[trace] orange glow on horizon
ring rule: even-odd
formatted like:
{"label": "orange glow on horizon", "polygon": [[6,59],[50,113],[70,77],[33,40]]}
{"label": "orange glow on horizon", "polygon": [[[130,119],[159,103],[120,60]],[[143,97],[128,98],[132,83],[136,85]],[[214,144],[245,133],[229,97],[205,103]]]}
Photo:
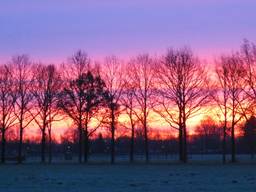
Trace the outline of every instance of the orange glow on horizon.
{"label": "orange glow on horizon", "polygon": [[[178,138],[178,130],[171,128],[169,124],[162,118],[156,113],[152,112],[150,116],[149,125],[149,139],[161,139]],[[194,136],[198,134],[195,131],[196,128],[200,123],[206,116],[210,116],[217,124],[219,124],[219,120],[216,115],[216,110],[212,106],[207,108],[206,107],[202,109],[201,113],[192,118],[187,121],[188,136]],[[65,137],[65,133],[69,128],[75,129],[71,119],[65,118],[64,120],[53,122],[52,129],[52,137],[54,142],[60,143],[62,138]],[[32,123],[31,126],[26,129],[25,130],[24,140],[28,140],[36,142],[41,142],[41,134],[39,129],[35,123]],[[125,115],[120,115],[119,120],[120,124],[117,128],[116,137],[117,138],[126,136],[130,137],[131,131],[126,129],[121,126],[121,124],[128,122],[128,117]],[[104,137],[108,137],[110,135],[110,131],[106,128],[100,128],[92,135],[91,139],[96,138],[100,132]],[[238,127],[235,132],[235,136],[241,136],[242,134],[241,130]],[[95,126],[96,123],[91,123],[91,126]]]}

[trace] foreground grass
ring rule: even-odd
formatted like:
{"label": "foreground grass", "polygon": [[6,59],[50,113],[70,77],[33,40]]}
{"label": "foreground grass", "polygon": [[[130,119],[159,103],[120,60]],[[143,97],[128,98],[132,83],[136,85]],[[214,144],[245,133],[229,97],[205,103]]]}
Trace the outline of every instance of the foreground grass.
{"label": "foreground grass", "polygon": [[253,164],[229,164],[225,165],[217,164],[203,164],[194,162],[186,165],[180,164],[170,164],[172,165],[152,163],[147,164],[119,164],[112,166],[108,164],[92,164],[87,165],[71,164],[56,164],[48,165],[36,164],[14,165],[0,165],[0,191],[24,191],[28,192],[45,191],[49,192],[56,191],[128,191],[216,191],[256,191],[256,166]]}

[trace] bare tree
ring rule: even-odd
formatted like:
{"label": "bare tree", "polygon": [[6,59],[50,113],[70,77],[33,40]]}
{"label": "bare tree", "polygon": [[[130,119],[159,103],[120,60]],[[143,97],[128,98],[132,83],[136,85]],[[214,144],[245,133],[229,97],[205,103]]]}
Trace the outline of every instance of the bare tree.
{"label": "bare tree", "polygon": [[243,63],[246,70],[245,77],[245,82],[247,86],[247,90],[246,88],[245,91],[249,98],[253,100],[252,102],[255,103],[256,99],[256,45],[252,43],[247,40],[244,40],[243,44],[242,44],[240,53],[240,57]]}
{"label": "bare tree", "polygon": [[244,83],[243,87],[242,87],[245,95],[244,99],[246,100],[242,103],[243,104],[239,103],[241,110],[242,114],[248,122],[249,118],[255,114],[256,96],[256,48],[256,44],[252,43],[245,39],[241,47],[241,52],[240,50],[239,56],[243,65],[245,71],[243,83]]}
{"label": "bare tree", "polygon": [[113,164],[115,161],[115,134],[116,132],[119,115],[121,114],[121,98],[124,88],[125,84],[124,83],[124,77],[123,68],[122,64],[120,60],[114,56],[112,56],[106,58],[104,64],[103,71],[103,76],[108,92],[106,99],[107,105],[110,112],[109,113],[109,121],[111,136],[111,163]]}
{"label": "bare tree", "polygon": [[[218,85],[215,87],[219,86],[221,90],[216,91],[219,94],[215,94],[215,99],[217,102],[221,112],[224,116],[223,137],[223,163],[227,162],[226,161],[226,135],[228,130],[227,125],[228,121],[227,120],[228,116],[232,116],[231,125],[231,130],[232,152],[232,162],[235,162],[235,152],[236,148],[235,143],[235,127],[238,122],[244,117],[249,122],[249,117],[255,113],[254,109],[255,104],[256,92],[255,78],[256,54],[256,46],[252,43],[245,39],[244,42],[239,53],[232,54],[228,56],[224,56],[218,61],[217,68]],[[218,98],[221,92],[223,96],[222,100]],[[216,95],[218,99],[216,99]]]}
{"label": "bare tree", "polygon": [[31,61],[29,60],[28,56],[24,55],[20,55],[20,56],[13,57],[11,63],[13,76],[13,80],[15,84],[15,88],[14,93],[16,98],[15,101],[14,114],[16,115],[19,126],[19,137],[18,158],[18,163],[21,163],[23,158],[22,157],[22,153],[23,139],[24,129],[30,124],[33,119],[32,115],[31,117],[31,112],[33,105],[32,100],[33,102],[33,96],[31,90],[32,83],[33,77],[31,65]]}
{"label": "bare tree", "polygon": [[185,48],[179,50],[169,49],[166,55],[161,62],[156,65],[155,69],[157,73],[158,81],[157,80],[158,94],[158,107],[154,110],[163,117],[167,123],[169,123],[170,127],[175,129],[179,131],[179,153],[181,161],[187,162],[187,120],[195,116],[208,101],[207,76],[203,66],[202,66],[197,58],[193,54],[189,49]]}
{"label": "bare tree", "polygon": [[221,58],[221,62],[222,68],[224,68],[226,75],[226,84],[228,91],[229,98],[227,101],[227,106],[230,111],[231,121],[231,132],[232,154],[232,162],[235,162],[236,160],[235,156],[236,152],[235,133],[235,128],[238,122],[244,117],[241,112],[243,104],[242,104],[246,99],[244,93],[244,89],[245,83],[243,78],[245,75],[245,69],[243,63],[240,58],[238,54],[233,54],[229,56],[224,56]]}
{"label": "bare tree", "polygon": [[213,118],[209,116],[207,116],[203,118],[200,123],[196,128],[195,130],[195,134],[201,138],[203,142],[203,149],[206,153],[209,150],[213,150],[213,149],[218,147],[220,142],[221,128]]}
{"label": "bare tree", "polygon": [[[84,136],[84,161],[87,162],[89,153],[89,141],[90,137],[100,126],[102,120],[98,120],[99,117],[104,118],[104,115],[98,114],[101,112],[100,108],[104,103],[106,95],[106,90],[104,82],[99,75],[94,76],[90,71],[86,73],[82,73],[79,79],[71,80],[69,86],[64,88],[61,94],[61,99],[58,104],[61,109],[72,119],[75,125],[77,125],[79,133],[79,162],[82,163],[82,136]],[[97,121],[97,125],[91,125],[93,121]]]}
{"label": "bare tree", "polygon": [[15,125],[16,121],[16,117],[14,113],[14,105],[16,98],[15,99],[14,88],[14,82],[12,77],[11,70],[9,65],[4,65],[0,66],[0,121],[1,125],[0,129],[1,133],[1,163],[5,163],[6,140],[6,131]]}
{"label": "bare tree", "polygon": [[48,162],[51,163],[52,161],[52,154],[53,156],[52,152],[53,134],[52,135],[53,122],[58,121],[60,121],[64,118],[60,117],[59,110],[58,106],[57,105],[58,99],[56,100],[52,103],[50,108],[49,110],[49,114],[47,122],[47,126],[48,140],[48,152],[49,150],[48,154],[49,154],[48,158]]}
{"label": "bare tree", "polygon": [[135,92],[135,88],[133,84],[130,81],[129,77],[127,77],[125,83],[125,89],[123,92],[121,100],[122,104],[125,108],[125,114],[126,114],[128,118],[127,122],[125,122],[125,127],[131,131],[130,142],[130,162],[132,163],[134,160],[134,152],[135,134],[135,127],[138,123],[138,111],[136,110],[137,102],[136,104]]}
{"label": "bare tree", "polygon": [[249,150],[251,154],[251,158],[254,159],[255,152],[256,146],[256,118],[253,116],[251,116],[245,123],[244,127],[243,128],[243,135],[247,145],[249,148]]}
{"label": "bare tree", "polygon": [[228,106],[229,94],[227,82],[228,70],[225,66],[225,65],[217,63],[216,68],[217,82],[216,81],[215,85],[211,88],[214,89],[214,86],[216,91],[211,94],[212,97],[216,103],[220,111],[220,115],[219,113],[218,116],[223,125],[222,144],[222,160],[224,165],[226,162],[226,152],[227,140],[228,112]]}
{"label": "bare tree", "polygon": [[[62,70],[63,76],[62,74],[64,81],[64,87],[70,87],[70,82],[80,78],[82,75],[88,73],[91,69],[91,63],[90,59],[85,51],[79,50],[70,58],[69,58],[67,63],[63,65],[63,72]],[[77,110],[78,115],[75,120],[71,117],[72,121],[73,120],[77,127],[78,131],[78,145],[79,157],[78,159],[80,163],[82,162],[82,158],[83,136],[83,131],[82,112],[82,97],[80,94],[80,98],[76,101],[79,102]],[[78,123],[77,119],[78,120],[80,121]]]}
{"label": "bare tree", "polygon": [[[61,87],[62,82],[60,76],[60,75],[54,65],[46,65],[39,64],[34,66],[34,75],[35,79],[33,85],[33,95],[35,99],[35,107],[31,114],[32,114],[36,123],[39,127],[41,132],[41,160],[44,164],[45,160],[46,144],[47,129],[50,137],[50,154],[51,152],[51,130],[53,121],[58,120],[58,107],[57,107],[59,91]],[[51,161],[51,153],[49,156],[49,161]]]}
{"label": "bare tree", "polygon": [[135,95],[136,101],[138,104],[138,109],[140,110],[140,114],[138,114],[139,120],[142,124],[144,133],[145,151],[146,162],[150,161],[149,160],[148,136],[149,122],[149,115],[152,110],[154,102],[153,100],[154,86],[154,72],[153,67],[154,61],[149,55],[145,54],[144,55],[140,55],[136,58],[131,60],[129,64],[130,66],[132,83],[135,87]]}

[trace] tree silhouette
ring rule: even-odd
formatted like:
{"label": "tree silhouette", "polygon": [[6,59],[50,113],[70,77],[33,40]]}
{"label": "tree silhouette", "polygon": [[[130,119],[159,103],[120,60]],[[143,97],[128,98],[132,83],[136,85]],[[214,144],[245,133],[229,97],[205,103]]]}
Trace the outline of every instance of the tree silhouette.
{"label": "tree silhouette", "polygon": [[[104,105],[105,98],[107,94],[106,88],[104,82],[99,75],[94,76],[90,71],[85,74],[81,74],[78,79],[70,81],[69,87],[64,88],[61,94],[61,98],[58,105],[63,110],[65,114],[69,116],[78,127],[79,135],[79,139],[83,140],[82,139],[83,135],[84,147],[84,161],[87,162],[89,153],[89,140],[91,135],[100,127],[101,121],[99,121],[98,125],[90,126],[94,118],[99,118],[100,106]],[[81,158],[82,151],[82,147],[80,145],[79,152]],[[79,163],[81,160],[79,157]]]}
{"label": "tree silhouette", "polygon": [[[224,100],[226,106],[227,107],[223,109],[229,110],[229,114],[231,118],[231,131],[230,129],[231,134],[232,154],[232,162],[236,162],[236,156],[235,158],[236,152],[235,130],[235,128],[239,121],[244,117],[243,115],[241,106],[243,106],[244,105],[242,103],[246,100],[244,94],[243,87],[245,86],[243,76],[245,76],[245,69],[243,64],[238,54],[233,54],[229,56],[222,56],[221,59],[220,64],[220,68],[223,72],[219,72],[219,76],[225,84],[225,88],[227,92],[228,96],[229,97]],[[228,112],[227,111],[225,112],[224,110],[224,114]],[[225,97],[227,96],[226,94]],[[225,119],[227,118],[226,116]]]}
{"label": "tree silhouette", "polygon": [[149,130],[149,115],[151,110],[152,112],[154,102],[153,98],[154,90],[154,72],[153,67],[154,61],[149,55],[145,54],[144,55],[140,55],[136,58],[131,60],[129,64],[130,66],[131,73],[130,78],[131,78],[131,82],[135,87],[135,95],[136,101],[138,104],[138,108],[140,112],[138,115],[139,120],[142,124],[144,133],[145,151],[146,162],[150,161],[149,160],[148,134]]}
{"label": "tree silhouette", "polygon": [[18,158],[18,163],[22,163],[22,155],[23,137],[24,129],[29,126],[33,119],[33,116],[31,115],[31,111],[33,107],[33,97],[32,90],[31,88],[33,79],[32,68],[32,64],[27,55],[21,55],[19,56],[13,57],[11,62],[12,72],[13,79],[15,83],[15,88],[14,92],[16,99],[15,98],[14,114],[16,115],[18,123],[19,123],[19,137]]}
{"label": "tree silhouette", "polygon": [[255,151],[256,147],[256,118],[253,116],[251,116],[246,122],[244,126],[244,130],[243,128],[244,133],[244,137],[248,146],[249,147],[252,159],[254,158]]}
{"label": "tree silhouette", "polygon": [[[59,121],[64,119],[73,123],[71,128],[63,134],[61,141],[69,143],[79,142],[79,162],[88,161],[90,150],[90,142],[95,143],[95,135],[101,135],[99,139],[102,146],[105,139],[109,145],[106,150],[111,152],[111,163],[115,162],[116,150],[125,151],[128,147],[127,143],[129,134],[130,163],[134,161],[134,150],[144,151],[146,162],[148,162],[150,150],[155,151],[165,151],[157,146],[166,142],[157,142],[167,135],[161,133],[160,128],[153,129],[154,121],[163,122],[170,128],[171,137],[177,134],[178,143],[174,142],[179,148],[179,155],[180,161],[187,162],[188,158],[188,135],[191,131],[189,121],[199,114],[212,115],[213,111],[217,113],[221,127],[222,151],[222,161],[226,163],[227,144],[230,135],[231,145],[232,162],[236,162],[236,149],[241,140],[237,140],[240,124],[245,122],[244,131],[244,138],[247,142],[253,156],[255,135],[254,130],[256,95],[256,44],[244,39],[240,51],[218,57],[214,71],[211,65],[205,65],[197,58],[189,48],[173,49],[168,49],[167,53],[159,57],[152,57],[147,54],[140,55],[126,62],[114,56],[107,57],[100,65],[93,63],[86,53],[80,50],[78,51],[62,65],[53,65],[33,64],[27,55],[16,55],[7,65],[0,65],[0,109],[1,161],[6,162],[6,142],[10,141],[12,149],[18,147],[18,157],[7,157],[21,163],[24,152],[23,147],[25,133],[35,142],[38,136],[32,137],[28,129],[37,123],[41,137],[41,161],[45,162],[46,154],[49,150],[49,162],[51,162],[53,154],[52,147],[55,143],[54,136],[54,121]],[[218,126],[213,124],[210,119],[205,119],[195,129],[197,135],[204,139],[206,148],[211,148],[213,144],[218,146],[217,132]],[[192,137],[191,144],[193,145],[198,137]],[[110,138],[106,139],[107,133],[109,131]],[[152,147],[149,151],[149,142]],[[124,138],[118,138],[121,134]]]}
{"label": "tree silhouette", "polygon": [[253,103],[255,103],[256,97],[256,46],[255,44],[248,41],[249,40],[244,40],[243,45],[242,43],[240,54],[241,62],[243,62],[246,72],[244,75],[246,87],[249,89],[244,89],[249,98],[253,100]]}
{"label": "tree silhouette", "polygon": [[14,86],[14,82],[12,77],[11,70],[10,66],[5,65],[1,65],[3,66],[0,66],[0,121],[1,125],[0,129],[1,133],[1,163],[5,163],[6,142],[6,131],[12,127],[16,124],[16,117],[14,113],[13,114],[14,105],[16,98],[14,92],[15,87]]}
{"label": "tree silhouette", "polygon": [[132,163],[134,160],[134,154],[135,134],[135,126],[139,124],[138,110],[136,109],[138,106],[136,102],[135,92],[136,90],[135,86],[129,76],[130,76],[129,69],[129,65],[125,66],[127,67],[125,83],[125,90],[124,90],[122,95],[121,102],[125,109],[125,113],[128,117],[127,123],[126,121],[125,123],[125,127],[129,129],[131,131],[130,142],[130,162]]}
{"label": "tree silhouette", "polygon": [[[64,80],[64,87],[68,87],[70,86],[70,82],[76,79],[79,79],[82,75],[87,73],[92,70],[90,58],[88,57],[87,53],[81,50],[76,51],[71,58],[69,58],[67,63],[63,65],[63,70],[62,72]],[[73,122],[78,128],[78,140],[79,150],[78,148],[79,153],[79,157],[78,159],[81,164],[82,160],[82,153],[83,137],[83,130],[82,115],[81,108],[77,107],[78,109],[77,113],[78,112],[80,116],[78,119],[79,119],[80,123],[79,123],[72,118]],[[77,100],[80,102],[79,107],[81,104],[82,100]],[[70,118],[69,114],[68,117]]]}
{"label": "tree silhouette", "polygon": [[206,151],[215,148],[219,146],[221,133],[221,129],[217,123],[216,123],[212,117],[208,116],[206,116],[201,120],[200,124],[196,127],[195,132],[203,141],[203,147],[204,151]]}
{"label": "tree silhouette", "polygon": [[111,163],[113,164],[115,161],[115,137],[116,129],[118,125],[118,118],[121,113],[121,101],[120,103],[121,98],[124,88],[125,84],[124,83],[124,74],[122,70],[122,64],[120,60],[114,56],[110,57],[107,57],[105,60],[103,72],[102,71],[108,93],[106,96],[106,103],[109,110],[108,124],[110,125],[111,139]]}
{"label": "tree silhouette", "polygon": [[[228,111],[229,113],[228,106],[229,94],[227,82],[227,77],[228,73],[227,68],[223,65],[219,63],[218,63],[215,70],[217,78],[216,77],[217,81],[214,86],[212,86],[212,89],[217,91],[213,92],[215,91],[210,92],[212,93],[211,95],[214,101],[217,105],[220,111],[220,115],[219,113],[218,116],[223,125],[222,144],[222,161],[224,165],[226,162],[226,153],[227,139],[228,119]],[[216,85],[216,88],[213,87],[215,87]]]}
{"label": "tree silhouette", "polygon": [[175,129],[179,131],[179,150],[180,160],[187,163],[187,120],[195,116],[201,109],[209,100],[209,95],[207,87],[207,83],[208,81],[206,73],[204,69],[200,64],[199,60],[195,57],[194,57],[192,51],[186,48],[184,48],[179,50],[169,49],[166,55],[163,59],[162,62],[155,66],[158,80],[157,84],[158,88],[157,91],[158,93],[157,98],[158,104],[158,108],[155,107],[155,109],[161,117],[163,117],[167,123],[169,123],[170,127]]}
{"label": "tree silhouette", "polygon": [[46,141],[47,129],[49,134],[50,148],[49,162],[51,162],[51,130],[53,121],[58,120],[58,111],[57,104],[58,100],[59,90],[61,88],[62,82],[60,75],[54,65],[45,65],[39,64],[34,66],[34,74],[33,91],[33,95],[35,99],[34,103],[35,107],[31,114],[33,116],[36,123],[39,127],[41,132],[41,162],[44,163],[45,161],[46,145]]}

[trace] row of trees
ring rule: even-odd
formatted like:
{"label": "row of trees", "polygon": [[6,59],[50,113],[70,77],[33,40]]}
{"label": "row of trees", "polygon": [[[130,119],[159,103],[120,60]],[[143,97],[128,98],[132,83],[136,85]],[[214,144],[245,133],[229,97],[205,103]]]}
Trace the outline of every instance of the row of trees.
{"label": "row of trees", "polygon": [[[77,128],[79,148],[79,162],[87,162],[89,153],[89,142],[95,131],[109,132],[111,136],[111,163],[115,163],[115,145],[118,129],[125,128],[126,135],[130,135],[130,161],[133,162],[135,131],[140,128],[143,130],[145,158],[149,162],[149,151],[148,144],[150,123],[159,119],[169,124],[171,134],[178,132],[179,148],[179,155],[180,161],[187,162],[187,141],[189,129],[188,121],[201,113],[216,115],[222,127],[223,155],[223,162],[226,163],[226,138],[230,133],[232,142],[232,162],[235,162],[236,147],[235,140],[238,123],[249,118],[254,115],[254,107],[256,96],[255,72],[256,66],[256,45],[245,40],[240,51],[216,59],[215,66],[203,63],[187,48],[177,49],[168,49],[165,55],[158,58],[154,58],[146,54],[137,56],[126,63],[114,56],[108,57],[101,63],[92,63],[86,53],[79,51],[72,56],[65,65],[46,65],[39,63],[34,63],[25,55],[16,56],[7,64],[0,66],[0,94],[1,148],[1,161],[5,162],[6,131],[13,127],[18,127],[19,135],[18,162],[22,163],[22,151],[24,130],[29,126],[38,126],[41,133],[41,161],[45,163],[46,137],[51,147],[53,121],[73,121],[73,126]],[[52,155],[50,146],[49,153],[49,161],[51,161]],[[214,66],[214,70],[209,69]]]}

